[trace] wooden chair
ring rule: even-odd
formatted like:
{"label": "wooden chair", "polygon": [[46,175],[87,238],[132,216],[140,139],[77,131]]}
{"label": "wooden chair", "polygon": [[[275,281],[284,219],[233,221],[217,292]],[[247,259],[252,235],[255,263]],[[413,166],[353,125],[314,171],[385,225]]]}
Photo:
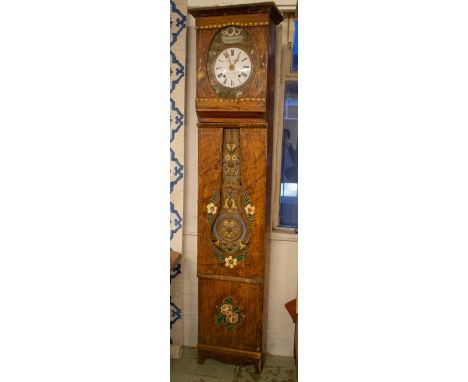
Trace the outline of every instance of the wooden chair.
{"label": "wooden chair", "polygon": [[292,319],[295,324],[294,343],[294,355],[296,366],[297,368],[298,362],[297,346],[298,342],[298,315],[297,302],[297,298],[292,300],[285,304],[286,309],[290,315]]}

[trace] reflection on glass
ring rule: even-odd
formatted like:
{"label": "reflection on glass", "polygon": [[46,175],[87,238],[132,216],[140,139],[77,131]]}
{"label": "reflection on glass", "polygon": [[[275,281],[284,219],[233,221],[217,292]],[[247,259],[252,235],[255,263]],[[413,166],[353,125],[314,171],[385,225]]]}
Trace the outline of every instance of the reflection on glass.
{"label": "reflection on glass", "polygon": [[291,68],[292,71],[298,71],[298,20],[297,18],[294,22],[294,33],[293,50]]}
{"label": "reflection on glass", "polygon": [[285,83],[284,117],[283,124],[283,140],[282,155],[281,178],[280,201],[280,226],[297,227],[298,221],[298,127],[298,83],[295,81]]}

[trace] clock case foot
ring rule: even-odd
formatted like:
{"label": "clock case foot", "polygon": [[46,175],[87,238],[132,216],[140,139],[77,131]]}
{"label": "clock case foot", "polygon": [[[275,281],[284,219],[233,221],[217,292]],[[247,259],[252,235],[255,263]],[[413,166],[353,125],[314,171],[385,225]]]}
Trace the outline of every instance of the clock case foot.
{"label": "clock case foot", "polygon": [[203,364],[207,358],[211,358],[223,362],[236,365],[253,365],[257,374],[260,374],[262,370],[265,358],[264,353],[260,352],[248,351],[242,350],[208,345],[199,343],[197,346],[198,354],[198,363]]}

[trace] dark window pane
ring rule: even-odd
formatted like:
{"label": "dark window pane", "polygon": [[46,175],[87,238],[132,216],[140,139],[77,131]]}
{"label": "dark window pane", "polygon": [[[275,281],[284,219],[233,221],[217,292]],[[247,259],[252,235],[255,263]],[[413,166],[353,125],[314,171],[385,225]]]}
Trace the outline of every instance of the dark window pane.
{"label": "dark window pane", "polygon": [[280,226],[297,227],[298,221],[298,127],[298,85],[297,81],[290,81],[285,84],[284,114],[283,125],[283,136],[280,197]]}
{"label": "dark window pane", "polygon": [[294,33],[293,50],[291,68],[292,71],[298,71],[298,20],[297,18],[294,22]]}

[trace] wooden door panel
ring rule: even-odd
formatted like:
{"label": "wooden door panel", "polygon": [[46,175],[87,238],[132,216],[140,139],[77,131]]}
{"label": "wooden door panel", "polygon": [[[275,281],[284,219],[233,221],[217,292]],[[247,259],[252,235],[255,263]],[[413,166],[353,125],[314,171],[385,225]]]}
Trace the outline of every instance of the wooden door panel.
{"label": "wooden door panel", "polygon": [[[239,139],[240,177],[242,206],[239,206],[239,210],[243,215],[243,220],[249,232],[246,254],[233,267],[227,266],[227,258],[235,257],[236,253],[225,253],[217,251],[213,244],[212,226],[216,223],[221,207],[220,197],[222,186],[222,165],[223,137],[229,129],[199,128],[199,143],[202,148],[199,160],[199,204],[198,223],[199,227],[198,250],[198,273],[202,274],[249,278],[262,278],[264,271],[265,238],[264,233],[265,223],[267,186],[266,182],[267,158],[267,129],[246,127],[238,129]],[[208,217],[208,208],[216,208],[214,215]]]}
{"label": "wooden door panel", "polygon": [[263,285],[256,283],[246,283],[211,279],[199,277],[199,343],[208,345],[252,351],[261,351],[262,342],[263,306]]}

